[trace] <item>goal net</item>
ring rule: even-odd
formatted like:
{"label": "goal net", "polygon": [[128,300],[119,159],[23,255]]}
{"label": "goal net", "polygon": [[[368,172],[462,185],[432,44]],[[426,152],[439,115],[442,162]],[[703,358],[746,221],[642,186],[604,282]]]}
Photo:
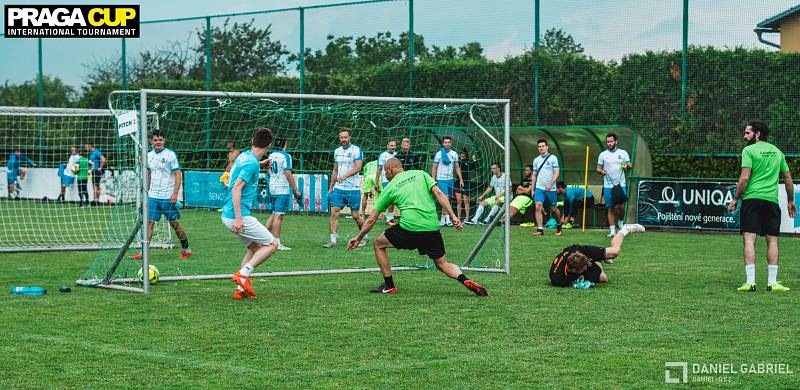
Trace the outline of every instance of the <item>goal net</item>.
{"label": "goal net", "polygon": [[[116,122],[110,110],[88,109],[18,107],[0,106],[0,146],[5,163],[0,171],[0,252],[101,249],[114,236],[120,234],[117,229],[130,230],[130,226],[114,222],[120,208],[135,200],[136,193],[124,188],[125,183],[136,176],[129,164],[119,160],[127,146],[116,135]],[[165,224],[157,224],[152,245],[158,247],[171,247],[169,231]],[[91,170],[91,157],[99,169]],[[86,150],[89,145],[94,151]]]}
{"label": "goal net", "polygon": [[[159,282],[227,278],[238,269],[246,249],[222,224],[220,217],[226,190],[220,179],[228,163],[229,145],[243,152],[249,149],[253,133],[262,126],[271,129],[276,137],[287,141],[285,152],[291,156],[291,171],[302,196],[293,199],[281,225],[280,243],[292,250],[278,251],[256,270],[255,276],[273,276],[378,271],[371,243],[388,226],[380,219],[369,235],[370,243],[362,248],[346,251],[348,240],[357,234],[358,229],[350,214],[360,212],[345,207],[338,219],[338,245],[332,248],[322,248],[330,239],[329,186],[334,165],[333,153],[340,146],[339,129],[351,129],[351,143],[361,148],[364,166],[370,166],[386,149],[388,141],[395,140],[399,152],[403,138],[410,140],[413,168],[431,173],[432,156],[440,149],[444,136],[452,138],[453,150],[465,153],[472,162],[467,165],[473,212],[477,195],[489,183],[492,163],[499,163],[508,176],[509,102],[501,99],[427,99],[189,91],[143,90],[113,92],[109,98],[109,107],[117,115],[134,111],[152,113],[141,117],[137,134],[117,139],[115,160],[122,170],[130,172],[124,196],[132,200],[146,199],[143,157],[151,148],[148,144],[152,131],[157,128],[164,133],[165,148],[176,153],[182,175],[180,222],[187,235],[191,257],[180,259],[181,249],[167,250],[138,245],[125,234],[107,236],[103,246],[123,248],[100,252],[78,284],[147,292],[150,283],[137,277],[138,272],[154,264],[160,272]],[[467,227],[461,233],[450,227],[442,227],[448,260],[469,270],[509,272],[508,224]],[[125,208],[114,208],[113,218],[120,232],[131,232],[147,218],[142,207],[131,201]],[[267,184],[271,173],[262,168],[258,194],[252,207],[255,217],[266,225],[271,214],[273,197]],[[414,251],[396,251],[389,253],[395,270],[422,270],[435,268],[432,261]],[[376,174],[363,172],[356,177],[366,199],[364,211],[369,214],[378,195],[363,189],[367,178]],[[141,252],[141,259],[131,257]]]}

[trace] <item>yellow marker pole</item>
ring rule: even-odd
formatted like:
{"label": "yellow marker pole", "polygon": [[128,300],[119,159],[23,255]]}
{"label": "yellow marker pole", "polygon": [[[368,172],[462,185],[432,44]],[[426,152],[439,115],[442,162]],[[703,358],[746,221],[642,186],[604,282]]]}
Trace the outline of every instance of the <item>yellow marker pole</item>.
{"label": "yellow marker pole", "polygon": [[589,154],[589,147],[587,144],[586,149],[585,167],[584,184],[583,210],[582,221],[581,228],[582,226],[582,232],[585,232],[586,222],[586,206],[588,186],[588,176]]}

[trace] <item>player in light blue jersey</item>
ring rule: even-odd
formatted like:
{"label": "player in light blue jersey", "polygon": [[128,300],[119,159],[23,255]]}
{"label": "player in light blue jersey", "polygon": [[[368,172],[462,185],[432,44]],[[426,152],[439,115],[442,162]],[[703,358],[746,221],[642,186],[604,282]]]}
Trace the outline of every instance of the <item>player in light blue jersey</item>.
{"label": "player in light blue jersey", "polygon": [[260,171],[260,161],[268,151],[273,139],[272,131],[266,128],[259,128],[253,136],[250,150],[240,154],[235,160],[231,169],[231,180],[225,198],[221,219],[226,228],[236,236],[248,250],[241,262],[241,269],[232,276],[232,280],[236,283],[237,287],[233,294],[233,300],[256,297],[250,277],[254,269],[270,257],[277,249],[274,235],[251,214],[251,208],[256,197]]}
{"label": "player in light blue jersey", "polygon": [[[351,130],[343,127],[338,133],[340,145],[334,152],[334,168],[330,180],[328,202],[331,212],[329,224],[330,238],[329,242],[323,245],[324,248],[334,248],[337,243],[338,218],[340,210],[346,206],[350,208],[352,217],[360,230],[364,221],[359,213],[361,198],[361,193],[360,189],[361,181],[360,173],[363,165],[363,156],[360,148],[351,143]],[[358,247],[364,247],[368,240],[365,236]]]}
{"label": "player in light blue jersey", "polygon": [[301,195],[292,173],[292,157],[285,151],[287,146],[286,140],[282,138],[276,138],[274,144],[276,148],[267,158],[271,165],[269,171],[269,191],[272,198],[272,213],[267,222],[266,227],[273,234],[278,250],[285,251],[292,249],[283,245],[280,240],[282,222],[286,212],[291,210],[293,196],[299,199]]}
{"label": "player in light blue jersey", "polygon": [[632,165],[628,153],[624,150],[617,148],[617,135],[614,133],[609,133],[606,137],[606,142],[608,149],[600,153],[598,159],[597,172],[604,176],[603,194],[605,199],[609,224],[609,232],[608,237],[615,236],[617,227],[622,228],[624,225],[625,202],[619,203],[614,202],[613,195],[613,188],[619,184],[623,192],[627,195],[625,170],[631,169]]}
{"label": "player in light blue jersey", "polygon": [[24,155],[22,155],[20,149],[14,149],[12,154],[8,156],[7,165],[7,181],[9,198],[10,197],[15,200],[19,199],[19,192],[21,188],[19,180],[24,179],[25,171],[21,169],[21,165],[24,161],[31,166],[35,166],[35,164],[31,159]]}

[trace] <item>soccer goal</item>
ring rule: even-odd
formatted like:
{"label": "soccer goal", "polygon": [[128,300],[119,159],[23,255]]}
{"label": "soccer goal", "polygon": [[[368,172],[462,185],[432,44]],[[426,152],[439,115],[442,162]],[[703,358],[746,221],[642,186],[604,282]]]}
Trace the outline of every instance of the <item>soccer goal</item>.
{"label": "soccer goal", "polygon": [[[80,250],[96,250],[113,241],[109,237],[119,234],[118,229],[130,231],[131,227],[117,222],[118,208],[136,202],[136,193],[126,188],[138,176],[131,168],[120,164],[118,157],[126,147],[116,136],[116,121],[110,110],[100,109],[46,108],[0,106],[0,147],[3,153],[0,159],[5,159],[0,178],[0,252]],[[157,224],[151,245],[155,247],[171,247],[171,238],[165,224]],[[91,170],[87,160],[91,157],[86,145],[91,145],[95,151],[94,158],[101,154],[105,160],[103,170]],[[84,169],[81,170],[81,158],[85,158]]]}
{"label": "soccer goal", "polygon": [[[333,153],[340,146],[339,131],[345,128],[351,130],[351,143],[361,148],[365,167],[386,149],[388,141],[396,140],[400,152],[402,139],[410,140],[413,168],[431,173],[432,156],[439,150],[444,137],[451,137],[455,152],[466,151],[473,167],[469,175],[474,198],[489,183],[492,163],[499,163],[509,177],[510,103],[508,99],[471,99],[415,98],[164,90],[116,91],[109,96],[109,107],[115,115],[136,111],[140,114],[137,133],[117,139],[116,157],[117,165],[132,175],[125,196],[139,200],[146,199],[148,187],[143,177],[150,133],[156,128],[164,132],[165,146],[177,154],[183,177],[180,217],[193,253],[189,259],[179,259],[176,250],[155,249],[144,239],[139,245],[131,238],[136,235],[146,237],[147,202],[129,203],[127,208],[115,208],[114,220],[131,234],[107,236],[106,247],[119,249],[100,252],[78,284],[146,293],[151,289],[150,280],[136,275],[155,264],[160,272],[159,282],[229,278],[239,267],[246,248],[221,224],[220,213],[226,190],[220,179],[225,169],[230,146],[243,152],[249,149],[253,133],[262,126],[271,129],[276,137],[286,140],[285,152],[292,157],[292,173],[302,196],[294,199],[282,223],[281,244],[291,247],[291,251],[278,251],[253,274],[255,277],[378,272],[371,244],[355,250],[346,251],[347,241],[357,233],[356,223],[347,215],[361,211],[344,208],[338,220],[339,245],[333,248],[323,248],[329,237],[328,189],[334,164]],[[448,259],[467,270],[510,273],[508,212],[504,210],[495,217],[495,223],[485,226],[468,226],[461,232],[446,227],[442,228]],[[432,261],[414,251],[394,251],[390,253],[394,270],[426,270],[435,268]],[[271,214],[272,200],[268,185],[269,173],[263,169],[257,198],[252,206],[256,216],[265,226]],[[376,196],[370,188],[364,191],[366,214],[370,213]],[[369,234],[370,240],[378,236],[387,226],[380,220]],[[131,254],[142,253],[141,260],[132,260]],[[359,176],[363,189],[364,174]]]}

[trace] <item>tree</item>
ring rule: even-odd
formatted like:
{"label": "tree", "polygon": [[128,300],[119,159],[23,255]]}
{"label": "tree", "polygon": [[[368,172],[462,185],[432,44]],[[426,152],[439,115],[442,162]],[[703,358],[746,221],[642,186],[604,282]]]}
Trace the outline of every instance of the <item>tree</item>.
{"label": "tree", "polygon": [[561,29],[550,28],[545,33],[542,40],[542,46],[546,52],[556,55],[567,54],[580,54],[584,52],[583,48],[578,42],[577,44],[571,35]]}
{"label": "tree", "polygon": [[[34,79],[17,85],[6,83],[0,87],[0,105],[5,106],[16,106],[33,107],[38,106],[38,80]],[[44,105],[48,107],[72,107],[77,99],[76,91],[71,87],[67,85],[59,78],[46,75],[43,77],[44,89]]]}
{"label": "tree", "polygon": [[[219,81],[230,81],[278,75],[286,70],[285,56],[290,53],[280,41],[271,39],[271,24],[262,29],[254,27],[254,19],[247,23],[235,23],[229,28],[229,21],[227,18],[222,27],[212,27],[211,32],[211,55],[213,79]],[[205,72],[205,47],[207,38],[206,29],[199,29],[197,33],[199,44],[195,49],[199,59],[191,74],[196,78],[203,79]]]}

